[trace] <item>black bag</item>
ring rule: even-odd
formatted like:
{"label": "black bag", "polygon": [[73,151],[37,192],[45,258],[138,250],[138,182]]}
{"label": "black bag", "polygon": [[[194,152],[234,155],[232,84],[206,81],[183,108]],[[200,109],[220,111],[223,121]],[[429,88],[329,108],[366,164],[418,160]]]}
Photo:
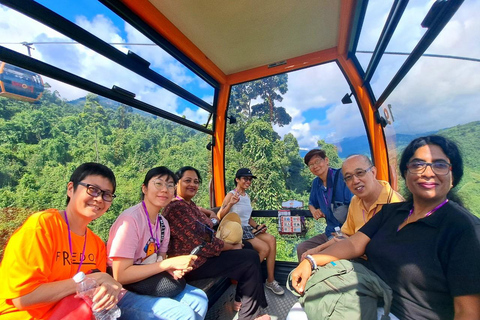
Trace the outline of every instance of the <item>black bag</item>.
{"label": "black bag", "polygon": [[185,289],[186,283],[185,279],[183,277],[177,280],[168,272],[164,271],[143,280],[133,283],[122,286],[128,290],[136,293],[144,295],[148,295],[160,297],[174,297],[180,293]]}
{"label": "black bag", "polygon": [[331,203],[331,209],[334,216],[340,224],[343,224],[346,220],[347,215],[349,206],[349,204],[343,204],[345,203],[335,201],[335,190],[339,175],[340,169],[338,169],[335,174],[333,186],[332,198]]}

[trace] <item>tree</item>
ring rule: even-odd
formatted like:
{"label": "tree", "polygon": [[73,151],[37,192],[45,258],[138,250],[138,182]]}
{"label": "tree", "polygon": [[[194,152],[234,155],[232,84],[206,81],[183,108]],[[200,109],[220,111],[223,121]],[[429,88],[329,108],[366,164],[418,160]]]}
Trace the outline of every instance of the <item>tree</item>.
{"label": "tree", "polygon": [[308,167],[304,164],[303,160],[300,156],[299,151],[299,146],[297,141],[293,134],[289,133],[290,134],[285,135],[283,141],[285,146],[286,154],[288,161],[284,171],[285,175],[286,186],[288,190],[292,190],[298,193],[308,191],[310,182],[310,177]]}
{"label": "tree", "polygon": [[[229,105],[233,113],[237,116],[243,117],[246,120],[252,119],[253,117],[262,118],[267,115],[271,124],[276,124],[280,126],[288,125],[292,120],[290,116],[283,107],[275,105],[275,101],[282,102],[283,96],[288,90],[288,74],[281,74],[254,81],[249,82],[237,85],[232,88]],[[259,97],[263,101],[252,106],[251,102]]]}
{"label": "tree", "polygon": [[329,144],[327,143],[323,140],[319,140],[317,143],[319,148],[325,151],[328,158],[330,167],[337,168],[341,168],[343,162],[339,156],[338,155],[337,147],[333,144]]}

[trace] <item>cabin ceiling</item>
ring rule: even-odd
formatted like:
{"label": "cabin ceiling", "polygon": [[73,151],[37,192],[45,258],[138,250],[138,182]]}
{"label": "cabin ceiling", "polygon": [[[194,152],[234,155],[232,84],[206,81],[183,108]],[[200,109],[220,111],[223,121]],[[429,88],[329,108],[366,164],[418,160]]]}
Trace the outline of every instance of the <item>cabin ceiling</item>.
{"label": "cabin ceiling", "polygon": [[338,42],[338,32],[340,17],[340,8],[341,0],[304,0],[300,1],[284,0],[238,0],[234,1],[216,0],[199,1],[195,0],[168,1],[162,0],[148,0],[187,37],[220,69],[227,75],[261,66],[267,65],[303,55],[336,47]]}

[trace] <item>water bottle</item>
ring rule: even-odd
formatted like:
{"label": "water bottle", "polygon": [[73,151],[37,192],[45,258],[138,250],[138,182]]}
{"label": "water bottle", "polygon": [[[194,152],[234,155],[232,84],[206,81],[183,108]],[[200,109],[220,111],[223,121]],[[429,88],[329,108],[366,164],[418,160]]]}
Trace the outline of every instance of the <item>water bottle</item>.
{"label": "water bottle", "polygon": [[336,237],[336,238],[340,239],[344,239],[345,238],[340,228],[341,227],[336,226],[338,227],[333,228],[335,229]]}
{"label": "water bottle", "polygon": [[[94,278],[84,276],[86,275],[82,272],[78,272],[72,279],[77,283],[77,295],[81,298],[91,307],[93,303],[92,300],[94,296],[96,289],[98,285]],[[94,316],[96,320],[114,320],[120,317],[122,311],[116,306],[109,310],[92,311]]]}

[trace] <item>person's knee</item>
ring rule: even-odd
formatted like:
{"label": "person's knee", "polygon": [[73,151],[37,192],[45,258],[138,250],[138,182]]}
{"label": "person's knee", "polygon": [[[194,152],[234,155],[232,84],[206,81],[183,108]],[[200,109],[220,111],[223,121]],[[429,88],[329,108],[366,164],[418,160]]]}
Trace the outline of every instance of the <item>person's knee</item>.
{"label": "person's knee", "polygon": [[302,242],[298,244],[297,249],[297,254],[301,255],[301,254],[307,250],[307,246],[306,242]]}
{"label": "person's knee", "polygon": [[154,314],[157,318],[162,319],[166,317],[169,319],[177,319],[196,320],[197,316],[195,312],[191,309],[192,308],[179,306],[172,314],[172,312],[167,315],[166,316],[165,311],[160,309],[156,310],[154,308]]}
{"label": "person's knee", "polygon": [[269,245],[270,249],[275,248],[276,248],[276,238],[272,235],[269,234],[267,240],[267,241]]}
{"label": "person's knee", "polygon": [[242,250],[243,258],[243,262],[253,267],[257,266],[260,264],[259,259],[259,253],[255,250]]}
{"label": "person's knee", "polygon": [[270,251],[269,245],[265,242],[261,242],[263,243],[259,246],[258,247],[258,253],[262,261],[269,255]]}

